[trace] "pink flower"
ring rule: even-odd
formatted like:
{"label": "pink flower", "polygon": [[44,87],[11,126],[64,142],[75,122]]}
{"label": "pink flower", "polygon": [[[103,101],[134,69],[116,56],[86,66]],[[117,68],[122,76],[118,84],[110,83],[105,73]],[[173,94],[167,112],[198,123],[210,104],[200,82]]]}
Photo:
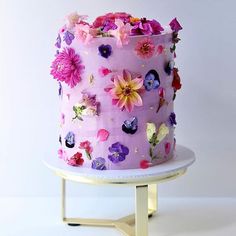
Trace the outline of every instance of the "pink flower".
{"label": "pink flower", "polygon": [[122,47],[123,45],[127,45],[129,41],[129,38],[128,38],[130,34],[131,26],[129,23],[124,24],[124,22],[122,20],[118,19],[115,20],[115,24],[117,27],[118,28],[114,30],[110,30],[109,33],[114,36],[117,40],[117,45],[118,47]]}
{"label": "pink flower", "polygon": [[77,24],[75,27],[75,37],[79,40],[83,42],[84,44],[88,44],[96,34],[96,30],[91,28],[88,24]]}
{"label": "pink flower", "polygon": [[105,129],[100,129],[99,131],[98,129],[97,137],[99,141],[103,142],[107,140],[109,136],[109,132]]}
{"label": "pink flower", "polygon": [[140,167],[143,169],[145,169],[149,168],[152,164],[152,163],[146,160],[141,160],[140,163]]}
{"label": "pink flower", "polygon": [[157,52],[158,54],[162,54],[163,50],[164,50],[164,46],[163,45],[159,45],[157,48]]}
{"label": "pink flower", "polygon": [[178,32],[180,30],[182,30],[182,27],[179,22],[178,22],[176,18],[174,18],[169,24],[171,28],[173,31]]}
{"label": "pink flower", "polygon": [[72,29],[74,26],[82,21],[87,19],[87,16],[83,15],[78,15],[78,13],[77,12],[74,12],[70,13],[70,14],[66,16],[66,26],[68,29]]}
{"label": "pink flower", "polygon": [[87,153],[91,154],[93,150],[92,146],[91,148],[91,143],[87,140],[85,141],[80,143],[80,144],[79,148],[82,149],[86,150]]}
{"label": "pink flower", "polygon": [[51,75],[53,75],[55,79],[66,83],[72,88],[78,84],[81,80],[81,75],[85,67],[81,64],[81,60],[79,55],[75,53],[74,49],[70,48],[65,48],[63,51],[56,55],[56,59],[52,62],[51,68]]}
{"label": "pink flower", "polygon": [[166,142],[165,145],[165,153],[168,155],[170,152],[171,148],[171,144],[168,142]]}
{"label": "pink flower", "polygon": [[91,160],[92,159],[91,154],[93,150],[92,146],[91,148],[91,143],[87,140],[83,142],[81,142],[79,147],[80,149],[84,149],[85,151],[85,153],[88,159]]}
{"label": "pink flower", "polygon": [[93,27],[97,28],[102,27],[105,25],[106,21],[115,22],[115,19],[120,19],[125,23],[129,23],[131,15],[123,12],[118,12],[116,13],[109,13],[105,15],[97,17],[93,23]]}
{"label": "pink flower", "polygon": [[107,75],[112,72],[112,71],[107,68],[106,68],[102,66],[101,66],[98,71],[98,72],[101,77],[105,77]]}
{"label": "pink flower", "polygon": [[155,46],[153,42],[150,38],[146,38],[139,40],[136,45],[135,50],[138,56],[144,59],[146,59],[151,58],[154,54],[155,50]]}
{"label": "pink flower", "polygon": [[125,109],[129,112],[133,111],[134,106],[142,106],[142,99],[140,95],[139,94],[141,91],[143,87],[143,78],[139,77],[132,78],[131,73],[126,70],[123,70],[123,74],[121,75],[115,75],[115,76],[113,80],[113,85],[109,86],[106,91],[108,91],[112,97],[112,104],[118,106],[121,110]]}
{"label": "pink flower", "polygon": [[67,155],[66,151],[64,151],[61,147],[58,151],[58,156],[59,158],[65,160],[66,162],[68,158]]}

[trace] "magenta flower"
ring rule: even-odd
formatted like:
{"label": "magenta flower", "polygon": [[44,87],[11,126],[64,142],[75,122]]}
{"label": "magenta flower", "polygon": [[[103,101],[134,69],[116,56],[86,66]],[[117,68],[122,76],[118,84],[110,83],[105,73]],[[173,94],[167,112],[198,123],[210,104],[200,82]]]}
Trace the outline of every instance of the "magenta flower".
{"label": "magenta flower", "polygon": [[105,15],[97,17],[93,23],[93,27],[97,28],[106,26],[106,23],[107,21],[115,23],[115,19],[120,19],[125,23],[129,23],[131,15],[124,12],[117,12],[115,13],[109,13]]}
{"label": "magenta flower", "polygon": [[160,24],[160,23],[155,20],[150,20],[152,21],[145,19],[147,18],[142,18],[138,23],[137,21],[131,31],[131,35],[155,35],[159,34],[164,30]]}
{"label": "magenta flower", "polygon": [[81,75],[85,67],[81,64],[81,60],[79,55],[75,53],[74,49],[70,48],[65,48],[63,51],[56,55],[56,59],[52,62],[51,68],[51,75],[53,75],[55,79],[66,83],[72,88],[78,84],[81,80]]}
{"label": "magenta flower", "polygon": [[144,59],[146,59],[151,58],[154,54],[155,50],[155,46],[153,42],[150,38],[144,38],[146,39],[142,39],[138,41],[135,47],[135,50],[138,56]]}
{"label": "magenta flower", "polygon": [[171,28],[173,31],[178,32],[180,30],[182,30],[182,27],[179,22],[178,22],[176,18],[174,18],[169,24]]}

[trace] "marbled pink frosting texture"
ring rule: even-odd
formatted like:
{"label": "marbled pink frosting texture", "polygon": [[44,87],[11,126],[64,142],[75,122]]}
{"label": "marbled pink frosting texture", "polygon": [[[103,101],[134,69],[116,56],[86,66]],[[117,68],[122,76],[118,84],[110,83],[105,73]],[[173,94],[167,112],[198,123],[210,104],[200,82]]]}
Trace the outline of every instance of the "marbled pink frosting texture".
{"label": "marbled pink frosting texture", "polygon": [[[83,165],[77,168],[91,168],[92,162],[95,158],[101,157],[105,159],[105,163],[106,169],[116,170],[121,169],[129,169],[140,168],[140,162],[143,160],[151,161],[149,154],[150,145],[147,139],[146,130],[146,126],[147,122],[155,123],[157,128],[164,122],[169,128],[169,133],[154,149],[155,154],[158,154],[159,158],[153,161],[151,165],[156,165],[164,162],[172,158],[174,153],[174,127],[169,124],[169,117],[171,112],[173,112],[173,99],[174,91],[172,87],[173,73],[169,75],[165,72],[164,67],[169,61],[173,60],[174,54],[170,52],[170,47],[173,46],[172,39],[172,33],[164,33],[160,35],[146,36],[134,36],[130,37],[128,45],[121,47],[117,47],[115,38],[109,37],[96,38],[86,45],[77,40],[73,40],[72,44],[69,46],[62,42],[61,50],[67,47],[73,48],[80,57],[81,61],[85,68],[81,76],[81,80],[73,89],[63,82],[62,83],[61,111],[64,115],[64,122],[60,127],[60,132],[62,143],[62,148],[66,153],[68,158],[72,157],[76,152],[81,152],[84,160]],[[140,74],[144,79],[147,72],[153,69],[158,72],[160,80],[160,87],[164,88],[166,104],[161,107],[158,113],[156,112],[160,99],[157,89],[149,91],[144,90],[141,95],[144,105],[139,107],[135,106],[132,112],[122,111],[116,106],[112,104],[112,97],[103,89],[112,84],[111,79],[114,73],[122,72],[124,69],[134,73]],[[100,104],[100,110],[99,115],[91,116],[83,116],[83,121],[78,119],[72,120],[75,115],[73,108],[75,104],[81,101],[82,97],[81,91],[86,91],[92,95],[96,95],[96,99]],[[151,58],[145,59],[138,56],[135,51],[137,41],[148,37],[153,41],[157,49],[158,45],[162,45],[165,48],[161,54],[156,53]],[[109,147],[115,142],[119,142],[129,148],[129,152],[124,161],[114,163],[108,159],[109,151]],[[128,134],[122,131],[122,125],[124,121],[133,117],[138,117],[138,131],[134,134]],[[105,58],[98,54],[98,47],[103,44],[112,46],[112,53],[110,57]],[[79,148],[81,142],[89,140],[93,149],[91,155],[91,161],[86,157],[85,150]],[[75,145],[72,149],[65,146],[65,137],[71,130],[75,135]],[[98,129],[105,129],[110,133],[108,138],[105,142],[98,141],[97,136]],[[107,68],[113,72],[103,77],[98,73],[101,67]],[[165,151],[165,144],[170,142],[170,150],[167,155]],[[93,77],[92,84],[90,79],[88,79]]]}

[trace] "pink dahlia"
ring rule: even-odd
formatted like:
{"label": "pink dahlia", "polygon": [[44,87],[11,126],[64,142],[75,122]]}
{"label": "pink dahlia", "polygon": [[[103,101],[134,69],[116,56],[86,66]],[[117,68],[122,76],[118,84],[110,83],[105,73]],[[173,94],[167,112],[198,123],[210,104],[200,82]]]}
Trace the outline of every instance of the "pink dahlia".
{"label": "pink dahlia", "polygon": [[56,57],[51,66],[51,75],[53,75],[55,79],[66,83],[72,88],[78,84],[81,80],[81,75],[85,67],[81,64],[81,60],[79,55],[75,53],[74,49],[70,48],[65,48],[63,51],[56,55]]}
{"label": "pink dahlia", "polygon": [[112,85],[108,88],[106,88],[106,91],[110,93],[112,97],[112,104],[117,106],[122,110],[126,109],[129,113],[133,110],[134,106],[143,106],[142,99],[140,95],[140,94],[143,88],[143,78],[139,77],[132,78],[132,76],[130,72],[124,69],[122,75],[116,75],[113,80],[113,85]]}
{"label": "pink dahlia", "polygon": [[144,38],[146,39],[142,39],[138,41],[135,47],[135,52],[136,50],[137,55],[144,59],[146,59],[151,58],[154,54],[155,50],[155,46],[153,42],[150,38]]}

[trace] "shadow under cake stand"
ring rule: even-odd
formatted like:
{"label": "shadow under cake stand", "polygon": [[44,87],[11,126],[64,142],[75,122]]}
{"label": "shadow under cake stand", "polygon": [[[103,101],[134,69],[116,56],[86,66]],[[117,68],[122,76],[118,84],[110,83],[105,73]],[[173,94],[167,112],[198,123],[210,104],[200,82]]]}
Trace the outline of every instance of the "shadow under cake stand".
{"label": "shadow under cake stand", "polygon": [[[148,236],[148,218],[154,215],[157,211],[157,184],[166,181],[174,179],[184,174],[189,166],[195,161],[195,156],[193,151],[181,145],[177,145],[175,157],[167,162],[147,169],[115,170],[111,170],[101,171],[97,170],[71,167],[58,158],[52,158],[44,160],[45,165],[53,171],[57,175],[62,178],[62,218],[64,223],[65,221],[69,225],[87,225],[94,226],[115,227],[125,235],[128,236]],[[66,218],[66,180],[68,180],[86,184],[103,185],[130,186],[135,186],[135,214],[130,215],[116,220],[104,219]],[[135,227],[131,226],[135,223]]]}

